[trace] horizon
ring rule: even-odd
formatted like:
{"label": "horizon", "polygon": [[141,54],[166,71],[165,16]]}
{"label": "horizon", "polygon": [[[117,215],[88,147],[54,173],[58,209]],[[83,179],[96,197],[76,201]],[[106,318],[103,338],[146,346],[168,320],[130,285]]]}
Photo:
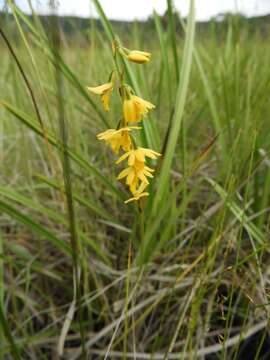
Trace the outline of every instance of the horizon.
{"label": "horizon", "polygon": [[[270,14],[270,0],[220,0],[218,4],[215,0],[205,0],[203,5],[198,0],[196,3],[196,21],[207,21],[214,17],[224,13],[230,13],[241,14],[247,17],[253,17],[266,15]],[[167,7],[167,0],[153,0],[146,2],[143,0],[137,0],[136,3],[132,2],[127,6],[125,0],[115,0],[113,4],[111,0],[99,0],[107,16],[111,20],[128,21],[141,20],[145,20],[156,10],[159,15],[163,15]],[[82,18],[97,18],[98,16],[92,1],[87,2],[84,0],[77,0],[74,6],[74,0],[58,0],[57,14],[60,16],[72,16]],[[32,1],[35,11],[41,15],[48,15],[52,12],[51,8],[47,5],[47,1],[36,0]],[[174,0],[176,10],[181,13],[184,18],[188,14],[189,0]],[[17,0],[16,3],[26,13],[31,13],[27,0]],[[4,0],[0,0],[1,7],[3,8]]]}

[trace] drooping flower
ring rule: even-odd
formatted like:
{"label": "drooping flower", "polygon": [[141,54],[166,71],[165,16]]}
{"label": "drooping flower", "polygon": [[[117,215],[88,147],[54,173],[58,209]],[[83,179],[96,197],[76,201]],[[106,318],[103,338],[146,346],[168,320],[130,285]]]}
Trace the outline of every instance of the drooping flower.
{"label": "drooping flower", "polygon": [[139,180],[149,185],[149,180],[148,182],[147,177],[153,178],[152,172],[154,172],[154,170],[150,168],[143,163],[139,162],[134,166],[129,166],[120,173],[117,178],[118,180],[122,179],[126,177],[126,184],[130,187],[130,191],[133,193],[137,191],[136,190]]}
{"label": "drooping flower", "polygon": [[144,163],[145,161],[145,157],[148,157],[152,159],[157,159],[161,154],[153,150],[145,148],[139,147],[137,149],[133,149],[127,152],[120,157],[116,162],[118,164],[127,158],[128,158],[128,165],[131,166],[136,166],[137,161],[138,162],[140,163],[140,162]]}
{"label": "drooping flower", "polygon": [[116,163],[118,164],[124,160],[128,158],[128,167],[123,170],[118,176],[118,180],[126,178],[126,183],[129,187],[131,192],[133,195],[138,194],[138,188],[139,182],[143,183],[146,185],[150,184],[147,178],[153,178],[153,174],[154,170],[149,167],[145,164],[145,157],[150,157],[148,158],[156,159],[160,154],[150,149],[140,148],[136,149],[132,149],[124,154],[118,159]]}
{"label": "drooping flower", "polygon": [[137,190],[133,193],[133,197],[132,197],[124,202],[126,203],[126,204],[131,202],[140,200],[143,197],[149,196],[149,193],[144,191],[147,186],[147,184],[143,182],[142,182]]}
{"label": "drooping flower", "polygon": [[131,97],[135,103],[139,113],[140,113],[142,117],[146,115],[147,114],[149,110],[151,110],[155,108],[155,105],[150,102],[139,97],[135,95],[132,95]]}
{"label": "drooping flower", "polygon": [[101,96],[101,98],[105,111],[109,111],[109,102],[111,93],[113,89],[113,82],[109,82],[102,85],[95,87],[87,87],[88,90],[93,93]]}
{"label": "drooping flower", "polygon": [[145,63],[150,61],[151,55],[149,52],[140,51],[134,50],[130,51],[129,52],[127,55],[127,59],[130,61],[141,64]]}
{"label": "drooping flower", "polygon": [[118,129],[120,130],[113,129],[109,129],[97,135],[98,140],[103,140],[107,143],[111,145],[113,151],[118,154],[121,147],[124,151],[129,151],[131,147],[132,143],[129,132],[133,130],[134,129],[140,129],[140,127],[126,127],[122,128]]}
{"label": "drooping flower", "polygon": [[124,99],[123,106],[123,110],[124,118],[126,123],[130,122],[134,122],[141,121],[144,116],[148,113],[148,111],[155,108],[155,105],[135,95],[130,94],[129,98]]}

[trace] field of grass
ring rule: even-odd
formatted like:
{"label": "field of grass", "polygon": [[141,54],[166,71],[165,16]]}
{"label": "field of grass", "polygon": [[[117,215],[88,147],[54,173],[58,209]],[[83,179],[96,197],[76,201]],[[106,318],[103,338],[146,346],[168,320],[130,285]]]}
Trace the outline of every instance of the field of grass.
{"label": "field of grass", "polygon": [[[168,0],[168,26],[155,14],[153,36],[146,36],[143,23],[131,24],[128,32],[115,34],[98,1],[93,0],[105,31],[101,31],[90,21],[88,35],[77,32],[67,39],[57,26],[57,18],[52,18],[50,27],[45,31],[36,15],[31,21],[10,1],[15,27],[0,26],[0,136],[0,359],[233,359],[270,359],[269,325],[270,249],[269,207],[270,191],[270,58],[269,35],[252,33],[232,19],[221,36],[212,26],[206,36],[196,32],[193,0],[187,21],[172,16],[172,2]],[[118,35],[125,47],[152,52],[152,60],[143,66],[124,61],[126,82],[132,86],[137,94],[154,103],[156,107],[144,121],[140,145],[162,152],[162,157],[151,164],[156,170],[150,186],[150,196],[139,203],[124,204],[129,196],[123,183],[116,179],[122,167],[114,164],[117,157],[95,137],[99,132],[116,127],[121,116],[121,104],[117,92],[113,93],[110,113],[103,111],[100,99],[89,93],[86,87],[105,83],[114,66],[111,42]],[[181,36],[174,30],[180,23],[186,36]]]}

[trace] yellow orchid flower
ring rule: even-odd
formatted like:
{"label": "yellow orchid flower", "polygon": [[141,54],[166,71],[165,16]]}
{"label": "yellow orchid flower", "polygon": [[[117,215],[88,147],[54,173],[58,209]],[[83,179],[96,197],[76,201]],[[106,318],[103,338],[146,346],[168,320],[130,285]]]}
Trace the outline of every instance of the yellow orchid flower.
{"label": "yellow orchid flower", "polygon": [[123,103],[123,110],[124,118],[126,123],[130,122],[134,122],[141,121],[144,116],[148,113],[148,111],[155,108],[155,105],[135,95],[130,95],[130,98],[125,99]]}
{"label": "yellow orchid flower", "polygon": [[[140,179],[139,178],[137,175],[136,171],[134,168],[128,167],[128,168],[123,170],[118,176],[117,179],[120,180],[126,177],[126,185],[130,187],[129,188],[130,192],[134,195],[137,191]],[[146,178],[146,184],[148,185],[149,183]]]}
{"label": "yellow orchid flower", "polygon": [[145,161],[145,157],[148,157],[152,159],[157,159],[157,157],[161,156],[161,154],[155,151],[150,149],[144,148],[139,147],[139,148],[131,150],[122,155],[116,162],[118,164],[127,158],[128,158],[128,165],[130,166],[134,166],[137,162],[141,163],[140,162],[144,163]]}
{"label": "yellow orchid flower", "polygon": [[149,193],[144,191],[148,185],[147,183],[141,182],[141,183],[138,189],[134,192],[133,193],[133,197],[125,201],[126,204],[134,201],[138,201],[140,198],[144,197],[149,196]]}
{"label": "yellow orchid flower", "polygon": [[101,98],[105,111],[109,111],[109,101],[111,93],[113,89],[113,82],[109,82],[102,85],[95,87],[87,87],[88,90],[93,93],[101,96]]}
{"label": "yellow orchid flower", "polygon": [[145,184],[149,184],[148,178],[153,178],[153,174],[154,170],[149,167],[145,165],[145,157],[149,157],[155,160],[161,154],[149,149],[139,148],[137,149],[128,151],[119,158],[116,163],[118,164],[127,158],[128,158],[128,167],[126,168],[119,174],[117,179],[120,180],[126,177],[126,183],[129,187],[132,194],[137,194],[137,186],[140,181]]}
{"label": "yellow orchid flower", "polygon": [[136,50],[133,50],[128,53],[127,58],[128,60],[137,63],[142,64],[150,61],[151,55],[149,52],[140,51]]}
{"label": "yellow orchid flower", "polygon": [[141,167],[130,166],[122,171],[118,176],[117,179],[120,180],[126,177],[126,183],[130,188],[130,190],[133,194],[136,190],[136,188],[139,180],[147,184],[149,184],[147,177],[153,178],[152,172],[154,171],[154,170],[143,164],[145,163],[140,163]]}
{"label": "yellow orchid flower", "polygon": [[144,116],[149,112],[147,111],[151,110],[155,108],[155,105],[150,102],[139,97],[135,95],[130,96],[135,103],[139,113],[142,115],[140,116]]}
{"label": "yellow orchid flower", "polygon": [[113,151],[118,154],[121,147],[124,151],[129,151],[131,147],[132,143],[129,133],[131,131],[134,129],[142,129],[139,127],[125,127],[118,130],[114,129],[109,129],[97,135],[98,140],[103,140],[107,143],[111,145]]}
{"label": "yellow orchid flower", "polygon": [[149,194],[148,192],[144,192],[145,188],[147,187],[149,183],[146,178],[146,181],[141,181],[141,183],[139,187],[137,189],[138,181],[139,183],[138,178],[135,174],[135,170],[130,168],[124,170],[120,175],[119,173],[118,179],[124,178],[127,173],[127,178],[126,182],[128,186],[129,185],[131,193],[134,194],[132,198],[125,201],[125,203],[128,203],[132,201],[136,201],[140,199],[142,197],[148,196]]}

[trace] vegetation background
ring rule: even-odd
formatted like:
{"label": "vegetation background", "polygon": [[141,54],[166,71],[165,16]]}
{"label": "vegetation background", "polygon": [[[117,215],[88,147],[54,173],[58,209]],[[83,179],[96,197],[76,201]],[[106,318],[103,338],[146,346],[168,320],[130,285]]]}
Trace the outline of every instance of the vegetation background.
{"label": "vegetation background", "polygon": [[[122,23],[108,21],[98,0],[92,0],[100,16],[99,20],[50,17],[26,16],[11,0],[7,2],[10,10],[2,12],[0,18],[0,101],[0,212],[0,359],[212,359],[270,359],[270,342],[268,333],[270,265],[269,256],[269,219],[270,165],[269,151],[270,79],[269,17],[246,19],[240,15],[227,15],[207,23],[195,24],[194,0],[187,19],[183,19],[174,11],[173,0],[167,0],[168,10],[162,18],[155,13],[145,22]],[[128,81],[140,95],[156,104],[156,109],[145,122],[142,145],[152,147],[163,154],[151,187],[151,195],[140,212],[136,205],[125,205],[126,191],[116,179],[115,159],[107,147],[97,141],[95,134],[115,125],[120,115],[119,102],[115,94],[110,114],[104,113],[98,100],[90,96],[85,87],[105,83],[113,66],[111,41],[117,35],[126,47],[152,52],[152,61],[144,67],[125,63]]]}

